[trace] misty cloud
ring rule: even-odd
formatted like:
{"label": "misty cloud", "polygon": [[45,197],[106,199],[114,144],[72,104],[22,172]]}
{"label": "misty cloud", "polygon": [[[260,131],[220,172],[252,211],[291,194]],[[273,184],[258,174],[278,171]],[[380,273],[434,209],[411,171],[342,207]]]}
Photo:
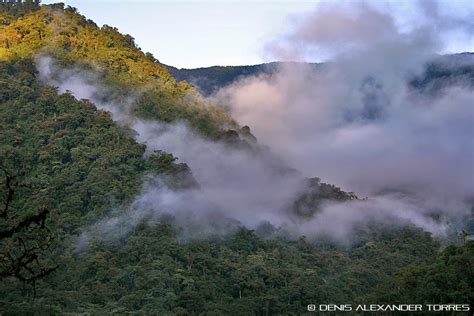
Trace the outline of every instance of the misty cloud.
{"label": "misty cloud", "polygon": [[[134,117],[131,110],[136,96],[118,100],[111,89],[101,84],[95,72],[58,68],[50,58],[40,58],[38,64],[41,79],[63,92],[69,90],[78,98],[88,98],[99,108],[111,112],[114,120],[134,131],[136,140],[147,145],[147,155],[159,149],[171,153],[189,165],[198,187],[176,190],[167,186],[163,178],[149,174],[143,181],[142,191],[131,205],[111,212],[109,216],[84,231],[80,243],[85,243],[95,235],[116,238],[129,234],[139,222],[167,222],[174,226],[182,240],[226,235],[242,225],[253,230],[269,224],[281,235],[293,237],[327,238],[345,243],[350,242],[358,233],[374,224],[380,227],[417,226],[438,235],[444,235],[468,214],[469,208],[465,200],[473,195],[473,92],[461,87],[453,87],[436,99],[421,94],[409,87],[407,80],[424,69],[424,63],[433,57],[439,45],[435,30],[426,25],[405,33],[399,32],[391,17],[364,4],[349,12],[326,9],[304,19],[304,24],[282,40],[285,50],[295,56],[315,52],[315,46],[337,47],[337,58],[316,68],[292,64],[284,66],[275,74],[246,78],[218,92],[215,98],[228,107],[240,123],[250,125],[259,142],[270,146],[272,151],[261,149],[252,151],[209,140],[195,133],[183,122],[171,124]],[[311,218],[300,219],[291,212],[292,203],[304,188],[304,176],[315,176],[370,198],[340,203],[327,203]],[[351,54],[342,53],[342,46],[348,43]],[[289,172],[287,166],[295,168],[299,172]]]}
{"label": "misty cloud", "polygon": [[[249,124],[257,138],[284,157],[286,162],[306,175],[314,175],[364,196],[375,197],[391,192],[403,192],[429,203],[456,217],[468,214],[470,206],[463,203],[474,196],[474,108],[474,91],[461,84],[447,88],[436,98],[421,94],[409,85],[409,80],[416,75],[420,76],[427,63],[435,58],[437,51],[442,48],[442,31],[469,31],[472,24],[439,15],[442,20],[417,26],[406,32],[399,31],[392,17],[366,4],[357,4],[350,6],[323,6],[302,20],[295,29],[267,47],[277,57],[295,59],[318,53],[320,49],[334,52],[334,59],[316,68],[283,64],[276,74],[245,78],[219,91],[214,98],[229,107],[233,116],[238,122]],[[473,58],[462,63],[474,63]]]}
{"label": "misty cloud", "polygon": [[153,177],[144,182],[143,192],[131,206],[129,210],[122,210],[123,214],[100,221],[97,229],[104,231],[118,231],[126,232],[147,217],[157,218],[169,214],[174,216],[174,222],[185,228],[182,238],[188,238],[192,235],[202,237],[230,232],[227,224],[223,224],[225,228],[219,228],[221,223],[232,223],[232,227],[246,226],[253,229],[262,221],[269,221],[278,226],[283,220],[285,210],[303,188],[304,180],[302,176],[294,172],[289,172],[287,167],[280,164],[279,159],[266,150],[253,151],[239,148],[234,148],[224,143],[211,141],[195,133],[183,122],[172,124],[157,121],[143,120],[133,116],[131,112],[134,98],[129,98],[123,103],[114,103],[114,93],[99,83],[97,76],[92,73],[76,69],[61,69],[49,58],[41,58],[37,62],[41,79],[58,88],[62,92],[69,91],[78,98],[87,98],[96,104],[98,108],[111,112],[114,120],[135,132],[136,141],[147,145],[147,155],[159,150],[172,153],[189,166],[199,187],[183,190],[171,190],[160,177]]}
{"label": "misty cloud", "polygon": [[[472,38],[474,10],[474,6],[464,5],[466,13],[462,16],[451,16],[448,11],[449,3],[432,0],[421,0],[402,4],[398,2],[382,1],[330,1],[319,2],[312,13],[295,17],[289,22],[293,25],[288,32],[269,41],[265,46],[264,52],[267,57],[273,60],[323,60],[347,57],[351,59],[355,55],[365,54],[383,50],[385,54],[376,54],[379,58],[390,60],[410,51],[414,54],[410,57],[416,59],[414,64],[409,59],[405,61],[406,65],[415,65],[420,58],[426,58],[426,54],[430,54],[442,50],[448,38],[444,35],[451,35],[455,34],[466,39]],[[393,13],[396,6],[402,7],[411,4],[412,21],[399,21]],[[394,65],[393,60],[389,63]]]}

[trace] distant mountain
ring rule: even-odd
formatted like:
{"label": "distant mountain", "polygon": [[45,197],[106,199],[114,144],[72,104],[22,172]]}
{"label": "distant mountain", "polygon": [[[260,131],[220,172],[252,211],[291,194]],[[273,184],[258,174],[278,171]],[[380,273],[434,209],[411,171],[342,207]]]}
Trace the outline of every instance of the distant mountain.
{"label": "distant mountain", "polygon": [[422,75],[413,78],[410,82],[411,86],[417,89],[421,89],[426,93],[433,94],[440,93],[444,88],[455,85],[469,87],[474,87],[474,53],[470,52],[448,55],[444,55],[440,56],[427,65]]}
{"label": "distant mountain", "polygon": [[[181,69],[171,66],[164,65],[176,79],[178,81],[185,81],[194,85],[204,96],[208,96],[225,86],[233,83],[243,78],[263,74],[272,75],[284,66],[295,67],[293,66],[309,65],[315,69],[320,68],[323,64],[314,63],[278,62],[273,62],[261,64],[244,66],[216,66],[191,69],[181,68]],[[426,92],[434,93],[438,92],[444,87],[457,84],[474,86],[474,53],[468,52],[464,53],[440,56],[429,63],[421,76],[414,77],[410,82],[413,87],[418,89],[422,89]]]}
{"label": "distant mountain", "polygon": [[[277,72],[282,66],[294,66],[303,64],[304,63],[290,62],[273,62],[261,64],[244,66],[216,66],[191,69],[183,68],[179,69],[175,67],[165,65],[178,82],[183,80],[196,86],[201,93],[207,97],[219,89],[232,83],[242,78],[262,74],[266,74],[270,75]],[[318,64],[314,63],[308,64],[316,68]]]}

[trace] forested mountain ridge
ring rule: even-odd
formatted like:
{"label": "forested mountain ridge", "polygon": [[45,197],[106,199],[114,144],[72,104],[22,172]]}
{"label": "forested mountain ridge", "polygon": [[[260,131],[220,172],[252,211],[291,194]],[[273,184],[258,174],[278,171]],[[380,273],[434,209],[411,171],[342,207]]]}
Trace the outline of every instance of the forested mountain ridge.
{"label": "forested mountain ridge", "polygon": [[229,85],[241,79],[248,77],[262,75],[271,75],[276,73],[283,67],[299,67],[308,65],[316,70],[319,64],[315,63],[283,62],[272,62],[263,64],[240,66],[214,66],[191,69],[181,68],[165,65],[173,76],[179,81],[183,80],[195,85],[204,96],[208,96],[218,91],[219,89]]}
{"label": "forested mountain ridge", "polygon": [[[426,270],[435,259],[439,245],[430,235],[414,228],[387,230],[374,236],[366,236],[348,250],[334,248],[322,242],[319,246],[309,243],[303,238],[296,240],[261,240],[255,232],[244,229],[222,240],[179,243],[172,228],[165,224],[142,224],[136,230],[113,243],[95,240],[85,252],[77,252],[76,238],[82,227],[101,218],[111,206],[125,203],[136,194],[143,175],[149,173],[176,175],[188,171],[186,166],[174,164],[172,155],[153,155],[143,159],[144,146],[136,143],[123,128],[117,127],[108,113],[97,110],[88,100],[78,101],[69,94],[58,94],[55,89],[39,84],[33,60],[26,59],[1,64],[1,114],[2,200],[7,195],[5,179],[6,171],[18,184],[1,229],[35,215],[46,204],[50,214],[44,221],[44,227],[35,225],[19,230],[10,238],[1,240],[2,272],[0,311],[5,314],[86,312],[90,313],[131,312],[180,315],[204,313],[219,315],[235,313],[237,309],[241,315],[291,313],[297,310],[305,310],[308,301],[359,301],[388,294],[384,288],[395,282],[396,274],[414,264],[426,264]],[[29,282],[34,275],[29,271],[50,272]],[[471,260],[466,249],[461,260]],[[319,187],[319,179],[313,179],[310,185]],[[302,202],[315,198],[310,194],[304,196]],[[329,194],[324,184],[322,194]],[[22,258],[35,258],[33,263]]]}
{"label": "forested mountain ridge", "polygon": [[62,4],[40,6],[32,10],[15,14],[5,10],[0,13],[0,60],[10,60],[36,57],[40,54],[51,56],[63,66],[76,66],[97,69],[101,72],[101,77],[107,84],[115,86],[117,91],[123,91],[124,95],[138,92],[140,96],[134,111],[146,118],[156,118],[169,122],[186,119],[191,125],[204,134],[213,137],[218,137],[223,126],[236,127],[235,123],[221,108],[208,105],[194,89],[191,85],[184,81],[179,82],[149,53],[145,54],[135,44],[132,36],[120,34],[117,29],[106,25],[99,27],[92,21],[79,14],[75,8],[66,7]]}
{"label": "forested mountain ridge", "polygon": [[[179,69],[175,67],[165,65],[173,76],[179,81],[184,80],[196,86],[203,95],[208,96],[215,92],[219,89],[235,82],[240,79],[251,76],[260,75],[270,75],[278,71],[283,66],[297,66],[301,63],[281,62],[274,62],[270,63],[244,66],[216,66],[191,69],[183,68]],[[316,69],[318,64],[309,64]]]}
{"label": "forested mountain ridge", "polygon": [[[212,95],[220,89],[248,77],[264,75],[272,75],[276,73],[283,67],[295,67],[308,66],[316,71],[325,64],[311,63],[272,62],[262,64],[243,66],[215,66],[191,69],[181,68],[181,69],[171,66],[166,66],[172,75],[179,80],[184,80],[196,86],[200,92],[206,96]],[[425,71],[421,74],[411,79],[411,86],[417,89],[426,89],[439,92],[440,88],[451,85],[463,83],[469,83],[474,87],[474,68],[473,63],[474,57],[474,53],[459,53],[461,54],[445,55],[435,58],[432,62],[427,64]]]}
{"label": "forested mountain ridge", "polygon": [[[165,221],[144,221],[134,230],[112,241],[95,239],[83,249],[78,246],[78,238],[84,227],[109,217],[132,201],[149,175],[163,175],[178,182],[193,175],[186,164],[178,164],[172,155],[162,152],[146,153],[146,146],[133,139],[133,132],[113,121],[110,113],[100,110],[89,100],[78,100],[70,93],[61,93],[39,80],[37,54],[47,54],[63,65],[86,69],[97,69],[102,81],[122,92],[113,98],[120,98],[135,90],[141,91],[133,109],[138,117],[170,122],[184,120],[206,137],[228,141],[230,146],[241,131],[225,112],[205,103],[189,84],[179,83],[158,63],[138,50],[130,39],[109,27],[100,28],[70,8],[54,5],[3,12],[0,30],[0,168],[0,258],[0,314],[132,313],[167,315],[297,315],[305,313],[309,303],[330,302],[343,304],[372,302],[403,303],[414,300],[418,303],[474,301],[472,286],[474,256],[472,243],[457,247],[451,246],[440,252],[440,242],[416,227],[396,227],[389,222],[384,229],[361,230],[349,247],[340,247],[322,240],[316,243],[307,239],[261,238],[265,232],[241,229],[227,237],[183,243],[177,237],[178,229]],[[312,215],[321,199],[346,201],[357,197],[313,178],[294,206],[296,213],[304,218]]]}
{"label": "forested mountain ridge", "polygon": [[[49,215],[46,219],[54,228],[53,236],[61,238],[69,234],[76,234],[83,225],[97,220],[109,212],[111,205],[124,203],[137,193],[141,177],[147,172],[175,174],[188,171],[184,164],[173,164],[174,159],[170,154],[152,155],[144,159],[145,146],[136,143],[123,128],[119,128],[110,118],[110,114],[96,109],[94,105],[85,100],[79,101],[69,94],[58,94],[55,89],[40,85],[36,79],[36,72],[33,61],[26,59],[10,63],[0,62],[0,79],[2,83],[0,96],[1,102],[0,124],[2,131],[0,138],[0,163],[2,174],[2,199],[6,199],[5,207],[2,211],[2,228],[11,227],[35,214],[38,209],[47,208]],[[12,259],[2,262],[2,273],[7,273],[14,267],[21,269],[12,272],[19,275],[31,274],[28,264],[24,266]],[[15,234],[12,241],[15,249],[20,247],[15,243]],[[13,250],[7,247],[7,252]]]}

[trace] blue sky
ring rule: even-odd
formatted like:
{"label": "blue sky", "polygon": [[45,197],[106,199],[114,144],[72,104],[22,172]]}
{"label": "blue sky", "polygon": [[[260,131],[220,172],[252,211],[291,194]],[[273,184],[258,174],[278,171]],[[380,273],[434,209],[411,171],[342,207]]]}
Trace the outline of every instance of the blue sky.
{"label": "blue sky", "polygon": [[[109,1],[67,0],[63,3],[76,7],[84,15],[93,20],[99,25],[107,24],[118,28],[121,32],[130,34],[136,39],[136,43],[145,51],[153,53],[157,59],[164,63],[179,67],[197,67],[201,66],[254,64],[262,62],[261,53],[261,47],[266,38],[283,30],[288,16],[294,14],[298,14],[311,10],[314,6],[314,1],[292,1],[291,5],[286,1],[125,1]],[[42,3],[53,3],[57,1],[42,1]]]}
{"label": "blue sky", "polygon": [[[218,65],[235,65],[254,64],[270,61],[263,57],[263,47],[266,42],[288,31],[297,18],[314,11],[319,1],[283,0],[264,1],[248,0],[235,1],[221,0],[150,0],[146,1],[100,0],[62,0],[66,4],[76,7],[84,15],[93,20],[99,25],[107,24],[116,27],[123,33],[130,34],[136,39],[136,43],[146,52],[150,52],[163,63],[179,67],[191,68]],[[415,22],[418,17],[411,1],[388,1],[389,7],[383,8],[396,15],[400,28]],[[474,9],[474,1],[460,0],[440,1],[443,11],[462,16],[465,12]],[[447,46],[449,52],[473,50],[474,42],[452,36]],[[58,1],[45,0],[41,3],[53,3]]]}

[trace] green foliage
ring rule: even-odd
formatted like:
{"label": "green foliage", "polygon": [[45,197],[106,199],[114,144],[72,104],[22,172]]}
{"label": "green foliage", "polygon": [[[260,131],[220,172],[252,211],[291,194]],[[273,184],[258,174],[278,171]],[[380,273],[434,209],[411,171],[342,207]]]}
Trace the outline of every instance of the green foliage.
{"label": "green foliage", "polygon": [[191,85],[184,81],[177,82],[167,69],[156,61],[153,57],[142,52],[135,44],[133,37],[119,33],[117,29],[106,25],[99,27],[93,22],[78,13],[76,9],[69,7],[65,8],[61,3],[41,7],[18,18],[6,10],[0,10],[0,60],[9,60],[21,58],[33,58],[40,54],[54,57],[62,66],[85,65],[99,69],[103,81],[108,85],[128,93],[138,94],[141,96],[135,110],[141,117],[158,119],[168,122],[184,120],[204,135],[214,138],[218,137],[223,126],[237,127],[236,123],[230,118],[222,108],[207,103]]}
{"label": "green foliage", "polygon": [[32,60],[24,59],[0,64],[0,113],[0,157],[1,173],[0,188],[2,211],[0,215],[0,232],[3,237],[0,242],[1,276],[13,275],[22,280],[31,280],[47,271],[38,260],[45,261],[52,266],[60,253],[49,253],[46,261],[42,253],[52,246],[60,246],[60,242],[70,234],[76,233],[81,226],[96,220],[109,211],[111,207],[130,201],[138,191],[141,177],[146,173],[173,175],[189,171],[185,165],[175,164],[173,156],[164,153],[159,157],[152,155],[147,159],[143,158],[145,146],[136,143],[126,131],[115,126],[108,113],[97,110],[94,105],[86,101],[78,101],[69,94],[58,95],[55,89],[39,86],[35,78],[37,74]]}
{"label": "green foliage", "polygon": [[324,183],[321,183],[319,178],[312,178],[307,180],[307,185],[304,192],[301,193],[294,203],[293,207],[293,211],[300,216],[305,217],[310,217],[319,211],[322,203],[329,200],[342,202],[359,199],[352,191],[348,193],[333,185]]}
{"label": "green foliage", "polygon": [[393,302],[400,302],[415,301],[421,304],[453,303],[463,302],[465,303],[474,302],[474,293],[473,289],[474,281],[474,242],[469,242],[463,247],[448,246],[437,258],[433,263],[415,266],[404,269],[398,274],[394,281],[394,285],[379,295],[381,300]]}
{"label": "green foliage", "polygon": [[3,0],[1,1],[0,2],[0,11],[5,12],[6,12],[11,15],[18,17],[22,16],[32,11],[39,9],[39,0],[17,0],[15,1]]}
{"label": "green foliage", "polygon": [[[99,241],[94,242],[86,253],[68,253],[63,257],[64,267],[38,283],[36,292],[43,309],[57,309],[63,312],[78,312],[103,313],[112,311],[154,314],[208,314],[212,315],[233,314],[241,315],[302,314],[310,302],[330,302],[335,303],[362,302],[379,288],[392,282],[395,275],[402,268],[412,264],[424,264],[433,262],[438,246],[429,236],[415,230],[392,231],[367,243],[356,245],[351,250],[331,249],[315,246],[302,239],[293,241],[283,240],[260,240],[253,231],[242,230],[225,240],[178,243],[170,227],[162,224],[140,225],[133,235],[119,244],[109,244]],[[6,284],[0,290],[7,294],[3,299],[12,310],[21,311],[28,298],[21,296],[20,289],[13,284]]]}
{"label": "green foliage", "polygon": [[[37,87],[32,81],[31,73],[20,73],[16,76],[17,66],[1,64],[14,76],[2,77],[5,83],[0,91],[2,108],[0,120],[3,132],[0,139],[3,151],[14,151],[17,157],[25,156],[29,160],[25,163],[30,166],[29,176],[41,183],[41,189],[29,196],[28,201],[42,202],[57,208],[59,213],[69,213],[68,223],[64,226],[72,230],[79,225],[79,218],[91,209],[103,214],[108,209],[107,196],[122,199],[136,191],[137,185],[133,172],[144,168],[142,158],[144,147],[134,143],[123,131],[116,128],[107,113],[97,111],[93,105],[85,101],[78,101],[68,94],[58,95],[54,89]],[[19,67],[31,67],[22,60]]]}
{"label": "green foliage", "polygon": [[127,131],[116,126],[107,113],[97,110],[89,101],[77,101],[68,93],[60,95],[53,89],[38,85],[31,59],[1,64],[0,113],[1,134],[0,145],[11,167],[25,170],[25,182],[35,183],[14,202],[18,212],[26,212],[45,202],[52,212],[47,224],[57,235],[56,249],[49,259],[59,267],[51,274],[37,281],[34,288],[10,277],[0,284],[0,312],[30,313],[78,313],[137,312],[153,314],[258,314],[301,314],[309,302],[346,302],[361,300],[384,284],[389,284],[401,269],[413,264],[428,264],[433,262],[438,245],[428,236],[415,230],[395,231],[374,237],[372,242],[362,243],[346,250],[311,245],[304,240],[260,240],[253,231],[242,230],[222,241],[178,243],[173,229],[163,224],[142,225],[126,239],[113,244],[95,240],[86,252],[76,252],[75,239],[82,226],[98,219],[115,205],[127,204],[137,193],[141,177],[148,172],[173,176],[187,171],[186,166],[174,164],[175,158],[167,153],[157,152],[144,159],[144,146],[134,142]]}

